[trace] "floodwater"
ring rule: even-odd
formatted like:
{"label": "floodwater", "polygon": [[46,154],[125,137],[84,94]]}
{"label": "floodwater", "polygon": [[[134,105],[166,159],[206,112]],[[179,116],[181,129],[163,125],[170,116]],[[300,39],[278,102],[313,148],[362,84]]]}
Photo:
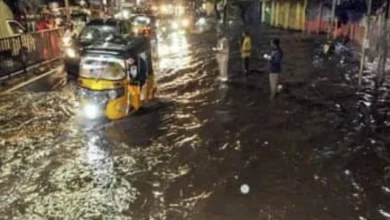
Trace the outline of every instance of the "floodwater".
{"label": "floodwater", "polygon": [[[288,32],[262,26],[252,28],[256,44],[251,74],[247,80],[241,77],[237,38],[241,30],[235,27],[230,30],[232,55],[229,64],[230,82],[220,84],[212,49],[216,41],[214,33],[205,33],[188,37],[176,36],[172,46],[177,53],[170,54],[164,48],[156,70],[159,86],[159,99],[131,117],[88,131],[80,129],[72,112],[74,98],[68,87],[61,91],[35,93],[0,99],[2,103],[14,101],[18,107],[4,106],[1,110],[26,112],[9,114],[1,118],[0,167],[0,219],[119,219],[216,220],[289,219],[293,220],[312,219],[388,219],[390,215],[390,186],[389,123],[387,119],[389,82],[377,90],[372,89],[374,79],[370,73],[365,73],[363,90],[358,91],[356,87],[357,64],[353,62],[340,64],[338,58],[317,60],[316,54],[322,39],[296,32]],[[284,89],[274,102],[270,102],[266,64],[260,57],[269,50],[269,40],[274,37],[280,37],[285,56],[282,80]],[[30,113],[35,116],[26,123],[13,125],[14,121],[27,118]],[[9,125],[18,127],[4,129]]]}

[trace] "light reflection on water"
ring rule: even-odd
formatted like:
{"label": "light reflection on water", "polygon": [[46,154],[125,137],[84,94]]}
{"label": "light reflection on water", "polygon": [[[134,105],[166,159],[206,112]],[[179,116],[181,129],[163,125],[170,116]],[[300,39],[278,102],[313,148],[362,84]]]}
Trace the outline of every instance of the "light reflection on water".
{"label": "light reflection on water", "polygon": [[92,171],[93,178],[97,184],[102,185],[109,185],[112,181],[113,176],[114,178],[113,171],[113,161],[109,154],[107,146],[103,146],[108,144],[102,139],[101,134],[92,133],[87,135],[88,140],[87,143],[86,155],[86,159]]}
{"label": "light reflection on water", "polygon": [[180,33],[172,33],[166,40],[159,42],[157,47],[159,59],[158,64],[159,69],[163,70],[166,69],[181,69],[187,67],[191,62],[191,58],[189,52],[189,45],[185,35]]}

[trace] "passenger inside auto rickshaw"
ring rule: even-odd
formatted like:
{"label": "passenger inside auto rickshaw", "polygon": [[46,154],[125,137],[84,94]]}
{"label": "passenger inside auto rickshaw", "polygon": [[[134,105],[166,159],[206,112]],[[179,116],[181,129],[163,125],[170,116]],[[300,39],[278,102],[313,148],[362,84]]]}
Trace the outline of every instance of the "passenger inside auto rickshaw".
{"label": "passenger inside auto rickshaw", "polygon": [[145,51],[138,56],[138,60],[136,61],[136,65],[138,68],[137,74],[134,74],[135,71],[130,68],[129,69],[128,73],[130,77],[130,79],[134,82],[139,82],[141,91],[141,96],[142,94],[141,100],[147,100],[154,99],[155,94],[156,90],[154,83],[154,73],[152,65],[152,57],[150,52],[146,53]]}

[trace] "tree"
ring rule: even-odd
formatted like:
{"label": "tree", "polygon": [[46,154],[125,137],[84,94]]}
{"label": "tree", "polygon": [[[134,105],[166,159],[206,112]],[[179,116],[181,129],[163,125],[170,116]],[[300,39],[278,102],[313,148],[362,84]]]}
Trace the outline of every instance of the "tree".
{"label": "tree", "polygon": [[5,3],[10,7],[12,11],[16,12],[20,12],[26,14],[36,13],[36,12],[39,7],[39,3],[36,1],[38,0],[5,0]]}
{"label": "tree", "polygon": [[39,2],[38,4],[37,0],[17,0],[17,6],[19,10],[25,14],[31,14],[36,13],[39,7]]}
{"label": "tree", "polygon": [[231,11],[231,9],[235,8],[239,9],[241,18],[244,23],[247,23],[246,19],[246,15],[248,10],[248,4],[246,1],[238,0],[206,0],[209,2],[213,4],[214,5],[214,9],[216,16],[217,19],[219,20],[223,18],[223,22],[225,23],[227,19],[228,10],[229,11]]}
{"label": "tree", "polygon": [[227,12],[228,0],[209,0],[209,2],[213,3],[214,7],[214,12],[215,10],[217,20],[219,20],[223,19],[224,24],[226,21],[227,16]]}

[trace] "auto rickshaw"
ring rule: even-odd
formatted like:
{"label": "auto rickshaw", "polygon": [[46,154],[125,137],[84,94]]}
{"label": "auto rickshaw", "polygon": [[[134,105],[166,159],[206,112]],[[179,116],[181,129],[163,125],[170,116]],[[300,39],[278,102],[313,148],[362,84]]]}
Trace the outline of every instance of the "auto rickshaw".
{"label": "auto rickshaw", "polygon": [[108,41],[96,43],[85,48],[81,58],[79,79],[78,80],[78,94],[82,115],[88,119],[95,119],[103,117],[113,120],[124,118],[132,112],[139,110],[144,103],[154,98],[155,87],[150,44],[146,38],[122,37],[117,36]]}

